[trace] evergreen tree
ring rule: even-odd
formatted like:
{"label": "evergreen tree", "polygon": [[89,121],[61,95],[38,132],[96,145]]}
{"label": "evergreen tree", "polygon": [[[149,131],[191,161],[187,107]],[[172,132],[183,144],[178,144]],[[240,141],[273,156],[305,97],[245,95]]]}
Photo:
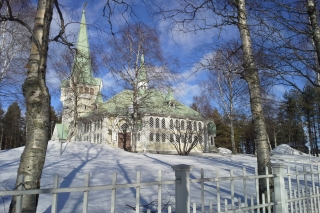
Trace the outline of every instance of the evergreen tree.
{"label": "evergreen tree", "polygon": [[278,144],[286,143],[290,145],[294,148],[298,149],[302,151],[307,151],[303,150],[305,146],[306,140],[304,131],[303,127],[303,112],[301,109],[302,99],[302,95],[299,91],[295,90],[290,91],[285,93],[283,97],[284,99],[279,106],[277,118],[278,122],[277,137]]}
{"label": "evergreen tree", "polygon": [[3,145],[6,149],[10,149],[18,147],[22,145],[22,136],[23,132],[21,127],[24,125],[22,125],[21,110],[17,102],[13,102],[9,107],[7,111],[4,116],[3,122],[4,130],[3,141]]}
{"label": "evergreen tree", "polygon": [[61,121],[61,116],[60,119],[55,111],[54,107],[51,106],[50,111],[50,128],[48,128],[49,132],[48,131],[49,139],[51,139],[52,135],[54,129],[53,129],[56,123],[60,123]]}
{"label": "evergreen tree", "polygon": [[300,96],[301,97],[301,101],[299,102],[301,111],[303,114],[303,120],[305,124],[306,130],[307,128],[308,142],[311,150],[311,154],[319,156],[318,150],[317,137],[317,131],[315,127],[316,126],[315,122],[316,112],[317,112],[316,107],[316,101],[314,86],[308,84],[304,87],[303,92]]}

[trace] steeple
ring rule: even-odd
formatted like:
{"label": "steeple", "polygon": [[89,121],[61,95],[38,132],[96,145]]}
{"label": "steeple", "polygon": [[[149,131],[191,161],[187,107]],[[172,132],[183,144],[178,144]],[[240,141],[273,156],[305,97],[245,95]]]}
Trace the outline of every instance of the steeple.
{"label": "steeple", "polygon": [[148,82],[146,70],[144,60],[144,54],[142,54],[141,57],[140,61],[140,65],[137,78],[137,83],[139,84],[137,84],[139,92],[139,93],[143,93],[144,90],[148,89]]}
{"label": "steeple", "polygon": [[175,100],[173,92],[171,88],[169,88],[168,93],[165,98],[166,103],[167,102],[174,101]]}
{"label": "steeple", "polygon": [[175,100],[173,92],[171,88],[169,88],[168,93],[165,98],[166,103],[170,106],[168,107],[172,107],[175,108]]}
{"label": "steeple", "polygon": [[92,70],[90,54],[88,33],[87,29],[85,13],[85,5],[84,8],[82,12],[82,17],[81,19],[79,33],[77,43],[77,51],[75,56],[73,65],[72,70],[72,75],[76,77],[78,81],[82,83],[95,84],[92,74]]}
{"label": "steeple", "polygon": [[144,60],[144,54],[142,54],[141,57],[140,62],[140,66],[138,74],[138,82],[145,82],[147,81],[147,77],[145,65]]}

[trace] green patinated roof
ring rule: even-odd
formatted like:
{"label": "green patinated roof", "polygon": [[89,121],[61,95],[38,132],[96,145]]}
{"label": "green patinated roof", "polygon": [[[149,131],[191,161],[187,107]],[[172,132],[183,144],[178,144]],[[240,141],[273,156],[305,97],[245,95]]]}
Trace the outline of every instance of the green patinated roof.
{"label": "green patinated roof", "polygon": [[[145,99],[141,98],[141,102],[139,106],[139,111],[141,114],[160,115],[176,117],[195,119],[203,119],[202,115],[196,111],[186,106],[175,100],[175,107],[170,107],[165,99],[167,95],[159,91],[154,89],[149,89],[151,90],[146,90]],[[133,95],[133,90],[123,90],[123,91],[114,96],[110,99],[104,103],[99,103],[96,111],[91,113],[95,113],[101,114],[101,113],[121,115],[124,116],[128,115],[128,106],[132,105]],[[90,112],[87,116],[91,116]]]}
{"label": "green patinated roof", "polygon": [[64,125],[62,124],[56,124],[57,132],[58,132],[58,136],[59,140],[66,140],[68,135],[68,127],[65,123]]}
{"label": "green patinated roof", "polygon": [[[71,76],[72,75],[76,79],[77,83],[81,83],[90,85],[99,86],[101,85],[101,79],[99,78],[94,78],[92,74],[92,70],[90,54],[89,43],[88,31],[87,30],[85,14],[85,10],[83,10],[82,15],[79,32],[77,43],[77,51],[74,59]],[[70,81],[67,80],[63,81],[61,86],[63,87],[67,87],[69,86],[69,82]]]}

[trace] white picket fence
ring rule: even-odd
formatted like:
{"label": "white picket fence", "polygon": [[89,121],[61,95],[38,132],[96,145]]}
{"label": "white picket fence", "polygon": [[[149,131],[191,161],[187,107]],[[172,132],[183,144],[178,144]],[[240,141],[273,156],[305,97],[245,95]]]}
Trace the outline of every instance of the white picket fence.
{"label": "white picket fence", "polygon": [[[20,213],[22,203],[23,195],[32,194],[52,194],[52,198],[51,213],[57,213],[58,209],[58,195],[61,193],[83,192],[83,213],[88,213],[89,192],[110,190],[111,196],[110,209],[105,209],[113,213],[118,212],[116,209],[117,189],[125,189],[135,188],[135,213],[140,212],[140,208],[141,188],[158,186],[157,213],[166,212],[185,213],[208,212],[212,213],[245,212],[270,212],[271,208],[276,213],[300,213],[304,212],[311,213],[316,213],[320,212],[320,194],[319,190],[320,174],[319,166],[310,165],[310,167],[297,167],[293,170],[277,163],[272,165],[273,174],[258,175],[255,168],[255,174],[247,174],[247,169],[243,168],[241,175],[234,175],[232,168],[228,177],[220,177],[217,170],[215,177],[206,177],[202,168],[200,178],[190,178],[191,165],[177,165],[172,167],[175,172],[175,179],[171,180],[162,180],[162,174],[160,170],[158,176],[158,180],[153,182],[141,182],[141,173],[137,171],[137,179],[136,183],[126,184],[117,184],[117,174],[113,173],[112,184],[108,185],[89,186],[90,176],[88,173],[85,178],[84,186],[67,188],[59,188],[59,176],[55,175],[53,183],[53,188],[33,190],[25,190],[23,187],[23,176],[18,177],[20,184],[17,190],[0,191],[0,196],[17,196],[16,200],[17,204],[16,213]],[[163,211],[162,203],[163,185],[175,185],[175,202],[173,206],[169,206]],[[274,182],[274,194],[268,188],[265,195],[259,196],[259,179],[264,178],[268,184],[271,178]],[[191,204],[190,200],[193,193],[200,193],[201,203],[198,208],[196,203]],[[196,184],[199,190],[191,193],[190,188],[191,184]],[[206,195],[207,191],[211,191],[215,187],[215,198]],[[254,190],[249,192],[249,188]],[[146,211],[151,213],[150,209]]]}

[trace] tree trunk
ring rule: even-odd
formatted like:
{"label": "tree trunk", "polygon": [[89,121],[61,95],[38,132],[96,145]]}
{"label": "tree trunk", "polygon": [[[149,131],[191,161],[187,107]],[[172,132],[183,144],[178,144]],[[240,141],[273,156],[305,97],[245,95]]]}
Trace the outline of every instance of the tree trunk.
{"label": "tree trunk", "polygon": [[[26,134],[26,145],[21,157],[20,164],[18,169],[17,176],[24,175],[24,187],[27,189],[38,189],[40,186],[40,180],[45,159],[48,140],[48,133],[47,129],[50,125],[50,96],[45,82],[46,66],[48,47],[48,43],[50,24],[52,19],[53,7],[53,0],[39,0],[37,8],[33,31],[34,37],[32,40],[29,61],[27,66],[28,70],[27,77],[23,86],[23,91],[26,102],[26,125],[27,129]],[[38,195],[23,195],[22,212],[36,212],[38,199]],[[15,212],[16,197],[13,197],[10,206],[10,212]],[[20,184],[16,181],[16,187]]]}
{"label": "tree trunk", "polygon": [[274,147],[277,147],[277,135],[275,129],[275,127],[273,132],[274,136]]}
{"label": "tree trunk", "polygon": [[[238,15],[238,27],[240,34],[242,43],[243,57],[243,63],[244,71],[243,76],[248,84],[250,96],[250,101],[252,117],[253,121],[254,135],[255,141],[257,145],[257,152],[258,174],[261,175],[266,174],[266,167],[270,168],[269,169],[269,173],[271,173],[270,163],[270,159],[269,146],[268,148],[266,129],[264,116],[262,108],[261,97],[261,93],[260,82],[257,69],[253,59],[251,40],[249,29],[247,23],[246,11],[246,7],[245,0],[237,0],[236,3]],[[259,186],[260,194],[266,193],[268,186],[265,178],[261,178],[259,181]],[[270,181],[271,190],[273,185],[272,181]]]}
{"label": "tree trunk", "polygon": [[235,144],[234,129],[233,121],[231,121],[230,124],[230,136],[232,148],[232,153],[235,154],[237,153]]}
{"label": "tree trunk", "polygon": [[4,131],[3,127],[1,127],[1,131],[0,142],[0,150],[2,150],[2,146],[3,142],[2,144],[3,140],[3,135]]}
{"label": "tree trunk", "polygon": [[235,154],[237,153],[236,148],[235,141],[234,124],[233,125],[234,117],[234,106],[233,89],[231,80],[229,75],[228,79],[228,83],[230,90],[229,89],[230,93],[229,92],[230,101],[229,106],[230,106],[229,110],[230,112],[229,116],[230,122],[230,136],[232,148],[232,153]]}
{"label": "tree trunk", "polygon": [[307,124],[308,134],[309,144],[311,148],[312,152],[312,155],[315,155],[315,149],[314,140],[312,132],[312,126],[310,117],[310,113],[309,112],[306,114],[307,120]]}
{"label": "tree trunk", "polygon": [[[312,30],[312,37],[317,56],[317,62],[319,66],[320,64],[320,29],[318,24],[317,13],[316,5],[314,0],[306,0],[307,2],[307,9],[310,22]],[[319,73],[319,70],[316,71]]]}
{"label": "tree trunk", "polygon": [[317,141],[318,141],[317,134],[316,122],[314,116],[312,116],[313,124],[313,132],[315,144],[315,153],[317,157],[319,157],[319,153]]}

